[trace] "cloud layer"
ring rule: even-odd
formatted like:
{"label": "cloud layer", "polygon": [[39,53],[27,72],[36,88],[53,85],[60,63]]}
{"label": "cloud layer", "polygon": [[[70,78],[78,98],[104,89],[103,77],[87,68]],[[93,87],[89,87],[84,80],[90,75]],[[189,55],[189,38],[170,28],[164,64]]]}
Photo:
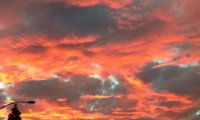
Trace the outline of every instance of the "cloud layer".
{"label": "cloud layer", "polygon": [[[30,120],[32,119],[43,120],[47,119],[52,120],[121,120],[198,120],[200,116],[200,109],[199,96],[200,74],[199,70],[200,66],[199,58],[200,54],[199,50],[200,46],[199,33],[199,9],[198,2],[194,0],[185,0],[181,1],[175,0],[91,0],[24,0],[23,2],[18,0],[0,0],[0,101],[2,105],[12,101],[17,101],[35,99],[38,103],[32,106],[26,105],[19,105],[23,112],[22,116],[24,120]],[[9,110],[0,113],[0,118],[5,118]]]}

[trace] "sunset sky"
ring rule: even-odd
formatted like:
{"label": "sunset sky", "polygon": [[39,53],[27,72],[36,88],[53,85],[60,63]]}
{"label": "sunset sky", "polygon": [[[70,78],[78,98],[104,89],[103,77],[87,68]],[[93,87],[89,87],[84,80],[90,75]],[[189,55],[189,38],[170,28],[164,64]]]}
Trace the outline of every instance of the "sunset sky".
{"label": "sunset sky", "polygon": [[[200,120],[200,11],[200,1],[196,0],[0,0],[0,105],[2,106],[13,101],[19,101],[36,100],[36,105],[20,104],[19,108],[23,114],[21,115],[23,120]],[[12,106],[0,110],[0,120],[5,120]]]}

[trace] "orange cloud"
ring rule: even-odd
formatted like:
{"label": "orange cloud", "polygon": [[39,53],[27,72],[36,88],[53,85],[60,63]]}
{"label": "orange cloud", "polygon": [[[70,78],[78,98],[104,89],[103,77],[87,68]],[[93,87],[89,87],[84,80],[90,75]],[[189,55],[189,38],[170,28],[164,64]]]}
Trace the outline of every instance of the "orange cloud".
{"label": "orange cloud", "polygon": [[[39,119],[37,120],[87,119],[106,119],[110,120],[117,119],[138,119],[144,117],[155,119],[169,120],[174,119],[181,119],[180,114],[199,105],[199,96],[185,95],[175,94],[176,92],[165,89],[165,84],[153,84],[154,78],[149,83],[137,76],[138,73],[147,71],[147,74],[152,74],[148,71],[159,70],[154,76],[158,76],[158,82],[166,82],[169,88],[171,83],[188,78],[187,74],[193,75],[198,75],[199,71],[199,58],[200,54],[199,50],[200,46],[198,29],[199,23],[198,6],[194,0],[190,1],[186,0],[182,2],[158,2],[157,0],[141,2],[135,2],[131,0],[74,0],[66,1],[61,1],[39,2],[30,10],[29,15],[16,16],[15,11],[8,12],[6,8],[0,10],[5,13],[7,17],[0,16],[0,48],[0,83],[6,87],[0,88],[3,92],[0,101],[5,101],[7,93],[12,87],[10,87],[11,83],[15,86],[19,83],[31,80],[40,80],[57,79],[65,83],[72,81],[71,76],[87,76],[82,81],[77,83],[73,82],[69,85],[77,84],[81,91],[77,91],[78,96],[77,101],[71,102],[67,97],[59,96],[57,92],[53,93],[55,98],[52,100],[45,96],[40,96],[39,101],[35,107],[28,108],[24,108],[25,112],[22,116],[24,120]],[[160,73],[164,71],[169,66],[175,66],[181,71],[175,70],[174,75],[181,75],[176,79],[172,79],[173,74],[163,78]],[[103,13],[99,12],[99,8],[95,8],[99,13],[94,16],[94,14],[88,14],[94,9],[90,6],[103,5],[112,9],[106,9],[107,12]],[[192,86],[188,93],[194,89],[197,82],[195,77],[192,84],[192,80],[181,87]],[[84,88],[83,82],[92,77],[91,85],[87,82],[88,88]],[[13,94],[12,98],[21,99],[27,96]],[[50,36],[58,31],[63,32],[61,36],[52,37]],[[36,9],[39,3],[43,5],[37,9],[42,10],[41,16],[36,16],[40,13]],[[98,87],[97,91],[93,80],[99,80]],[[115,86],[125,86],[126,89],[122,88],[114,89]],[[3,112],[0,117],[5,117],[7,113]],[[35,34],[23,33],[29,30]],[[51,90],[46,90],[48,93],[54,91],[53,86]],[[108,76],[118,76],[110,80]],[[87,90],[95,93],[91,94],[85,93]],[[102,101],[106,99],[111,99],[114,101]],[[59,91],[66,94],[69,91]],[[18,10],[19,6],[13,6]],[[72,5],[74,9],[67,7]],[[44,19],[38,19],[44,15]],[[123,93],[117,94],[119,91],[123,91]],[[90,91],[90,89],[95,89],[96,91]],[[26,3],[20,6],[26,6]],[[35,24],[39,21],[41,24]],[[77,15],[80,11],[81,15]],[[177,82],[182,84],[182,81]],[[74,94],[69,94],[73,97]],[[98,19],[91,19],[96,17]],[[163,88],[161,91],[159,87]],[[32,16],[35,16],[34,20]]]}
{"label": "orange cloud", "polygon": [[[88,1],[84,0],[77,0],[75,1],[71,0],[66,2],[62,0],[60,0],[61,3],[62,2],[66,3],[66,5],[70,5],[75,6],[85,7],[99,5],[104,5],[110,8],[117,9],[121,8],[127,5],[132,2],[134,1],[130,0],[116,0],[118,1],[114,0],[86,0]],[[59,1],[53,0],[48,0],[46,1],[55,2],[59,2]]]}

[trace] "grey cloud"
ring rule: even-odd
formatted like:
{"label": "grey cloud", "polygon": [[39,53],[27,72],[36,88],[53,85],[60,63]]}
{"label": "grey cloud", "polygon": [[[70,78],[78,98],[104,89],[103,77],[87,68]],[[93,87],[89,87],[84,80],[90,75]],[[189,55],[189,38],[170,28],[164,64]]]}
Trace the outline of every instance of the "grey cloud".
{"label": "grey cloud", "polygon": [[196,112],[200,110],[199,104],[195,106],[194,106],[183,111],[179,113],[174,113],[172,114],[176,116],[176,118],[174,119],[181,120],[185,120],[183,119],[190,120],[199,120],[200,116],[200,115],[196,115]]}
{"label": "grey cloud", "polygon": [[[160,18],[153,15],[153,14],[156,10],[160,8],[160,6],[164,4],[166,2],[162,0],[146,0],[142,1],[138,0],[134,0],[134,2],[133,2],[123,9],[119,11],[110,11],[111,15],[115,18],[116,22],[120,19],[122,21],[128,24],[129,25],[124,27],[129,29],[122,29],[117,26],[112,27],[111,30],[112,32],[108,33],[110,32],[103,33],[102,37],[98,40],[95,42],[90,44],[100,45],[111,42],[115,43],[116,42],[126,42],[131,40],[135,40],[142,37],[146,36],[146,38],[150,37],[150,35],[156,35],[161,34],[161,31],[166,27],[167,23],[166,21]],[[125,13],[125,17],[124,15]]]}
{"label": "grey cloud", "polygon": [[86,44],[85,46],[87,47],[90,46],[103,45],[107,43],[121,43],[138,39],[139,38],[141,38],[145,36],[148,37],[153,34],[156,35],[156,34],[160,34],[160,31],[164,28],[166,24],[165,21],[157,19],[156,19],[149,21],[150,20],[145,21],[143,25],[137,27],[129,30],[122,29],[116,28],[118,27],[113,28],[113,29],[112,33],[102,33],[102,36],[94,42]]}
{"label": "grey cloud", "polygon": [[6,98],[7,97],[3,94],[4,92],[4,90],[2,89],[0,89],[0,103],[4,103],[3,102]]}
{"label": "grey cloud", "polygon": [[[57,2],[27,1],[23,3],[17,4],[12,8],[14,13],[21,19],[21,23],[14,26],[9,30],[2,33],[9,33],[13,35],[19,36],[24,35],[37,35],[46,36],[49,38],[61,38],[67,36],[74,35],[81,36],[94,35],[99,36],[97,40],[93,42],[89,43],[79,44],[75,45],[69,44],[59,44],[58,47],[63,48],[74,48],[87,47],[99,45],[103,45],[107,43],[123,42],[129,40],[134,40],[141,37],[146,36],[148,37],[151,34],[160,34],[161,29],[163,29],[166,25],[166,21],[163,20],[150,15],[146,15],[144,11],[148,11],[147,8],[152,10],[152,12],[158,8],[160,4],[164,4],[162,0],[154,0],[147,2],[150,5],[146,6],[142,6],[141,2],[137,1],[129,5],[126,12],[132,16],[137,18],[136,22],[135,20],[130,22],[137,26],[129,30],[121,29],[117,26],[114,16],[119,16],[119,20],[121,15],[121,10],[113,10],[100,5],[93,6],[87,7],[77,7],[73,6],[69,7],[61,2]],[[12,2],[8,2],[7,9],[8,9],[12,6]],[[137,10],[133,10],[132,5],[142,9]],[[154,19],[145,19],[149,16]],[[125,22],[129,21],[128,17],[127,19],[124,19]],[[136,25],[140,23],[143,24]]]}
{"label": "grey cloud", "polygon": [[[83,100],[82,101],[81,96],[88,95],[101,95],[105,96],[126,95],[126,89],[122,81],[119,79],[119,84],[114,87],[112,87],[114,83],[111,82],[113,81],[108,80],[104,81],[100,80],[100,79],[83,76],[81,76],[75,75],[70,77],[72,78],[68,81],[64,81],[59,79],[37,80],[21,81],[23,82],[16,83],[14,87],[9,89],[9,93],[15,98],[16,97],[22,97],[28,99],[42,99],[40,98],[46,99],[50,102],[55,102],[59,98],[66,98],[67,100],[67,104],[76,109],[80,109],[84,112],[98,112],[105,113],[105,114],[110,112],[115,108],[119,107],[124,109],[128,109],[131,106],[135,106],[136,102],[128,100],[124,100],[124,98],[115,98],[115,97],[99,99],[87,100]],[[80,104],[84,103],[84,108],[80,108]],[[122,106],[121,103],[125,103]],[[127,106],[126,108],[123,106]],[[95,110],[90,110],[93,109]]]}
{"label": "grey cloud", "polygon": [[145,65],[142,69],[142,71],[150,70],[154,68],[153,67],[160,64],[161,63],[154,61],[156,62],[150,62]]}
{"label": "grey cloud", "polygon": [[155,119],[147,117],[142,117],[140,118],[135,119],[137,120],[155,120]]}
{"label": "grey cloud", "polygon": [[58,98],[66,98],[69,100],[78,100],[81,95],[84,94],[97,94],[101,86],[100,87],[101,81],[98,79],[89,78],[85,77],[85,78],[78,77],[68,82],[65,82],[58,79],[41,80],[35,81],[33,80],[29,81],[25,81],[18,83],[14,86],[17,86],[13,88],[15,94],[21,95],[22,96],[38,98],[42,97],[46,98],[46,97],[50,99],[51,100],[55,100]]}
{"label": "grey cloud", "polygon": [[[160,34],[162,30],[166,27],[167,23],[163,20],[150,15],[148,16],[142,14],[144,13],[138,14],[135,13],[138,12],[131,9],[128,10],[129,13],[130,11],[130,16],[136,17],[140,17],[136,20],[138,21],[131,21],[131,23],[135,24],[132,26],[136,26],[136,27],[129,29],[122,29],[117,26],[117,20],[113,18],[116,16],[120,17],[118,18],[116,19],[121,19],[120,16],[124,13],[122,13],[119,11],[118,11],[107,9],[108,13],[107,13],[111,20],[109,20],[109,21],[113,22],[108,25],[107,23],[107,29],[100,31],[98,29],[92,30],[90,31],[93,31],[88,34],[94,34],[99,36],[96,41],[82,44],[78,44],[74,45],[70,44],[62,44],[58,45],[58,47],[63,48],[85,48],[93,46],[100,46],[109,43],[114,43],[125,42],[135,40],[142,37],[147,36],[145,37],[150,37],[151,34],[156,35]],[[125,19],[122,21],[126,22],[129,20]],[[151,17],[151,19],[146,19],[149,17]],[[84,31],[85,34],[88,31]],[[155,9],[153,6],[152,9]]]}
{"label": "grey cloud", "polygon": [[128,110],[131,108],[135,106],[136,106],[136,105],[138,101],[136,100],[126,98],[126,96],[124,96],[120,98],[109,98],[101,99],[91,100],[87,101],[87,105],[84,110],[86,111],[93,112],[100,112],[106,114],[111,114],[111,113],[114,115],[119,115],[117,114],[112,113],[113,110],[113,109],[120,108],[123,114],[123,115],[127,116],[131,115],[129,113],[134,111],[132,110]]}
{"label": "grey cloud", "polygon": [[195,116],[190,120],[200,120],[200,116]]}
{"label": "grey cloud", "polygon": [[111,17],[110,18],[105,7],[100,6],[86,7],[80,8],[82,7],[68,7],[63,4],[55,3],[54,4],[48,3],[42,3],[38,2],[40,3],[34,3],[27,7],[24,18],[24,22],[25,21],[29,22],[29,25],[25,25],[22,27],[22,31],[27,31],[31,34],[32,33],[37,33],[37,31],[39,35],[41,33],[54,37],[62,37],[66,35],[70,35],[73,34],[81,36],[84,36],[90,34],[95,34],[105,30],[106,29],[113,25],[113,21]]}
{"label": "grey cloud", "polygon": [[37,45],[33,45],[22,48],[19,48],[19,51],[23,53],[37,54],[40,54],[46,52],[48,48],[43,46],[39,44]]}
{"label": "grey cloud", "polygon": [[88,50],[84,50],[83,49],[82,54],[88,57],[92,57],[96,55],[95,52]]}
{"label": "grey cloud", "polygon": [[158,106],[162,106],[170,108],[174,107],[178,107],[178,106],[182,105],[180,101],[164,101],[166,102],[162,102],[158,103]]}
{"label": "grey cloud", "polygon": [[[1,0],[0,2],[6,4],[3,4],[7,7],[3,7],[5,12],[6,11],[11,10],[11,12],[16,16],[11,16],[14,21],[18,17],[21,22],[9,29],[1,33],[9,34],[17,36],[26,35],[37,35],[46,36],[50,38],[59,38],[64,37],[67,35],[72,35],[85,36],[93,34],[97,34],[103,31],[105,31],[110,27],[114,25],[113,19],[109,16],[107,7],[102,6],[80,7],[71,6],[71,7],[67,6],[61,2],[55,2],[33,1],[24,1],[24,3],[23,3],[19,1],[18,2],[11,0]],[[1,14],[4,15],[4,13]],[[11,22],[13,21],[8,21]]]}
{"label": "grey cloud", "polygon": [[145,70],[137,74],[137,77],[143,81],[147,83],[151,83],[151,88],[159,92],[166,91],[166,90],[173,93],[180,95],[187,95],[193,97],[197,97],[198,99],[199,95],[198,94],[200,91],[199,84],[200,86],[200,79],[199,81],[200,74],[197,72],[199,71],[199,67],[193,67],[187,66],[189,67],[170,66],[164,66],[166,67],[162,67],[154,69]]}

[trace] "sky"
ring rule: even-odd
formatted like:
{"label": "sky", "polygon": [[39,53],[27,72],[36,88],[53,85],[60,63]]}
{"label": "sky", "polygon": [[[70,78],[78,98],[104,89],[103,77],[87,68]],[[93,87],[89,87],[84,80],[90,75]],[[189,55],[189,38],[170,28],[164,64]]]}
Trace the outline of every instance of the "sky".
{"label": "sky", "polygon": [[[36,100],[36,105],[22,104],[18,105],[22,113],[22,120],[200,120],[200,30],[200,16],[199,7],[200,1],[194,0],[0,0],[0,104],[1,106],[14,101],[21,101]],[[0,110],[0,120],[5,120],[12,106]]]}

